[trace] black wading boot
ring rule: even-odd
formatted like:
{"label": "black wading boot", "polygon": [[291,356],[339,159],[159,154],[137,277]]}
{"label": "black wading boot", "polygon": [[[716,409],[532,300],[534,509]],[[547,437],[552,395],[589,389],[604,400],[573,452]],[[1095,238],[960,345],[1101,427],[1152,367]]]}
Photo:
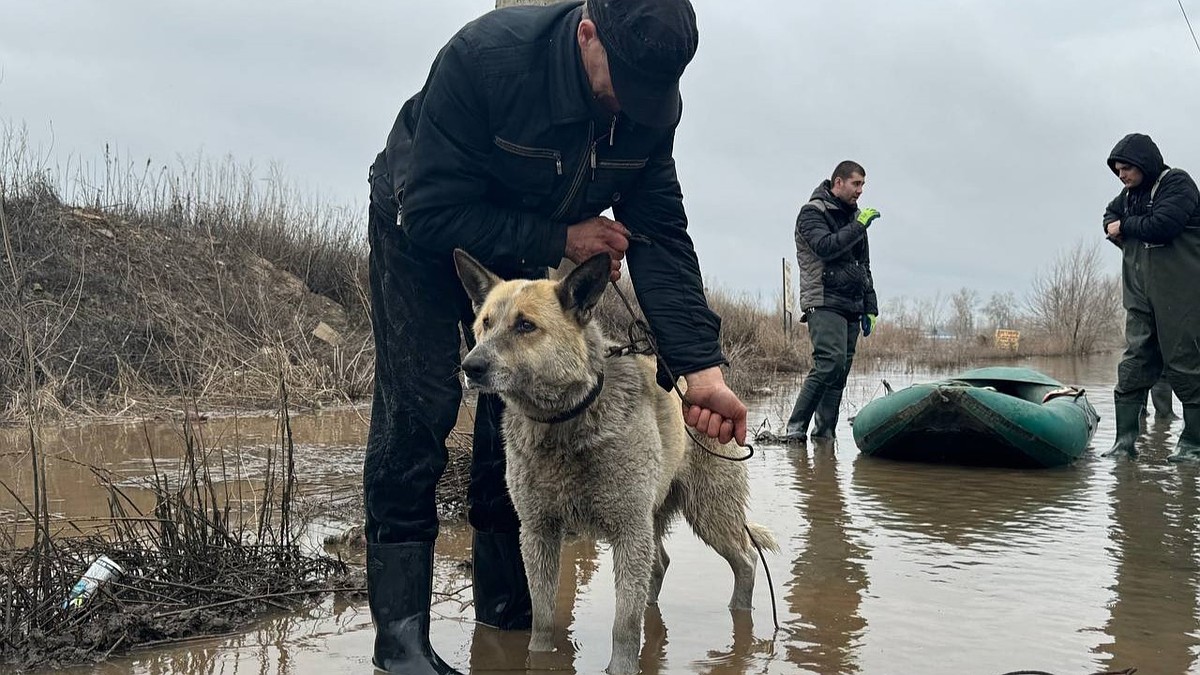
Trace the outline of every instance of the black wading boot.
{"label": "black wading boot", "polygon": [[1174,453],[1168,457],[1169,461],[1178,463],[1187,462],[1200,462],[1200,407],[1189,407],[1185,406],[1183,410],[1184,428],[1179,437]]}
{"label": "black wading boot", "polygon": [[518,533],[491,533],[475,531],[473,541],[473,588],[476,622],[503,630],[527,630],[531,628],[532,620],[531,598],[521,555]]}
{"label": "black wading boot", "polygon": [[807,379],[796,400],[785,430],[784,440],[793,443],[806,443],[809,425],[819,401],[815,397],[815,386],[810,386]]}
{"label": "black wading boot", "polygon": [[813,417],[813,425],[811,434],[812,438],[832,439],[836,438],[836,427],[839,415],[844,390],[826,390],[817,407]]}
{"label": "black wading boot", "polygon": [[1175,419],[1176,416],[1173,410],[1173,403],[1172,390],[1169,383],[1164,379],[1155,384],[1150,390],[1150,398],[1156,419]]}
{"label": "black wading boot", "polygon": [[367,544],[367,577],[369,606],[376,633],[372,663],[378,670],[405,675],[463,675],[443,661],[433,650],[429,641],[430,607],[432,592],[433,542],[416,542],[400,544]]}
{"label": "black wading boot", "polygon": [[1117,402],[1115,406],[1116,441],[1110,450],[1102,454],[1103,457],[1119,456],[1123,454],[1133,458],[1138,456],[1136,442],[1140,433],[1140,425],[1145,406],[1137,403]]}

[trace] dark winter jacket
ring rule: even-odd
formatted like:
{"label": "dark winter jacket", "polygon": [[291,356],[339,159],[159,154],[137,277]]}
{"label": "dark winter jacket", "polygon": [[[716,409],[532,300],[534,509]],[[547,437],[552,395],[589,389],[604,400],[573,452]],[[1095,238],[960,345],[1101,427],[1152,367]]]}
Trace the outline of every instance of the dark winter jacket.
{"label": "dark winter jacket", "polygon": [[1143,172],[1143,182],[1131,190],[1124,188],[1108,206],[1103,219],[1104,226],[1119,219],[1121,232],[1123,303],[1127,310],[1153,314],[1162,334],[1173,331],[1161,321],[1190,324],[1200,321],[1200,294],[1194,290],[1200,275],[1200,192],[1191,177],[1183,170],[1167,167],[1158,148],[1147,135],[1129,134],[1116,145],[1108,161],[1110,168],[1118,161],[1138,167]]}
{"label": "dark winter jacket", "polygon": [[826,180],[814,190],[809,201],[800,210],[796,223],[795,238],[799,271],[801,309],[806,312],[814,308],[832,309],[852,318],[867,314],[878,314],[877,300],[870,268],[867,229],[855,220],[859,210],[832,195],[830,181]]}
{"label": "dark winter jacket", "polygon": [[492,11],[464,27],[438,54],[423,89],[403,106],[383,150],[373,166],[373,204],[390,216],[399,212],[398,223],[413,243],[433,256],[449,256],[453,248],[462,248],[497,271],[516,271],[558,265],[564,254],[567,226],[595,216],[612,206],[616,220],[648,242],[632,243],[626,260],[639,300],[667,364],[677,376],[726,362],[718,342],[720,320],[707,305],[697,259],[689,233],[673,156],[674,127],[656,130],[604,111],[594,102],[575,38],[582,11],[580,3],[560,3],[544,7],[522,6]]}
{"label": "dark winter jacket", "polygon": [[1115,163],[1119,161],[1137,167],[1144,176],[1141,184],[1131,190],[1123,189],[1107,207],[1103,221],[1105,228],[1113,221],[1121,220],[1121,237],[1127,242],[1155,245],[1168,245],[1185,233],[1190,237],[1200,237],[1200,194],[1194,181],[1185,171],[1168,167],[1164,162],[1160,150],[1149,136],[1135,133],[1127,135],[1115,146],[1108,159],[1108,166],[1116,173]]}

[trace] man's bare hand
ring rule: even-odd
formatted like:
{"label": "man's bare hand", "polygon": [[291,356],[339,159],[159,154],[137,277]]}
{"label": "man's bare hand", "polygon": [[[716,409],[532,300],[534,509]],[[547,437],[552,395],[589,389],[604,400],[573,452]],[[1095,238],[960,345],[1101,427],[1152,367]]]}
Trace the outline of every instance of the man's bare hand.
{"label": "man's bare hand", "polygon": [[621,223],[602,216],[597,216],[568,227],[565,257],[579,264],[600,253],[606,253],[612,258],[611,281],[619,280],[621,262],[629,245],[629,232]]}
{"label": "man's bare hand", "polygon": [[686,400],[684,404],[685,420],[688,425],[721,443],[726,443],[733,439],[740,445],[745,445],[747,418],[747,408],[727,385],[719,368],[713,367],[683,376],[687,383]]}

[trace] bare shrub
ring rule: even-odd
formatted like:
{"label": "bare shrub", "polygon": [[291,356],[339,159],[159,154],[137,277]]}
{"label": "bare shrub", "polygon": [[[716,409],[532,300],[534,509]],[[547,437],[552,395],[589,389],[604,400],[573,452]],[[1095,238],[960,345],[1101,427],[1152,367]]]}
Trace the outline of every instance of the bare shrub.
{"label": "bare shrub", "polygon": [[1073,354],[1086,354],[1096,351],[1119,333],[1120,305],[1120,279],[1103,273],[1100,262],[1100,245],[1081,240],[1068,250],[1064,251],[1046,268],[1040,271],[1035,278],[1028,302],[1029,317],[1033,327],[1059,346],[1061,351]]}

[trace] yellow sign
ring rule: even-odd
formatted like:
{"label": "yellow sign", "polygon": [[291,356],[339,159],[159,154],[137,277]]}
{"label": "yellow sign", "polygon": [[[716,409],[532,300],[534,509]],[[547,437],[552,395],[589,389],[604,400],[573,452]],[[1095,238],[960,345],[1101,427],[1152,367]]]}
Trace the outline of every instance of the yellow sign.
{"label": "yellow sign", "polygon": [[1006,329],[996,329],[994,337],[994,343],[997,348],[1015,350],[1017,350],[1019,345],[1020,332],[1016,330]]}

